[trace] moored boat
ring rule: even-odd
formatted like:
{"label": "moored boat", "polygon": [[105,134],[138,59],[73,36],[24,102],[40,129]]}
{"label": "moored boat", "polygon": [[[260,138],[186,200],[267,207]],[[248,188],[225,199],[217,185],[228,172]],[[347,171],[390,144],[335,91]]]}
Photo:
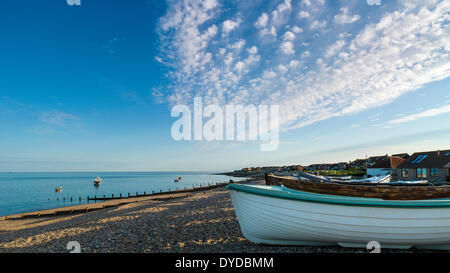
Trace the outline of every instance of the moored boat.
{"label": "moored boat", "polygon": [[326,246],[360,247],[365,248],[370,241],[380,242],[381,248],[394,248],[407,249],[412,247],[450,250],[450,198],[428,200],[386,200],[375,198],[367,198],[330,195],[306,192],[289,189],[283,186],[230,184],[228,187],[242,233],[250,242],[263,244],[282,245]]}
{"label": "moored boat", "polygon": [[100,177],[96,177],[94,180],[94,185],[100,185],[102,180],[101,179]]}
{"label": "moored boat", "polygon": [[270,174],[266,176],[266,185],[282,185],[288,188],[308,192],[326,194],[345,196],[379,198],[389,200],[417,200],[443,198],[450,198],[450,185],[444,184],[440,185],[436,185],[422,181],[403,181],[384,183],[356,182],[351,183],[338,181],[327,181],[299,180],[289,177],[281,177]]}

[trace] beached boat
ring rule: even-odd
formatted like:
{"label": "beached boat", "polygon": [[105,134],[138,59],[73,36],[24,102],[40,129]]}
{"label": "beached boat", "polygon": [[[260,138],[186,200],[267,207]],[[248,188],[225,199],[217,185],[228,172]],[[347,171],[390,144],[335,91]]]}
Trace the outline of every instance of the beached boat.
{"label": "beached boat", "polygon": [[349,179],[345,179],[334,177],[323,176],[315,175],[312,174],[299,171],[297,175],[297,177],[301,177],[306,178],[312,181],[319,182],[332,182],[339,183],[343,182],[352,183],[389,183],[391,180],[391,175],[379,176],[361,179],[356,179],[352,180],[351,177]]}
{"label": "beached boat", "polygon": [[436,185],[429,183],[425,180],[421,181],[403,181],[384,183],[358,182],[326,181],[300,180],[289,177],[281,177],[270,174],[266,176],[266,185],[282,185],[288,188],[307,192],[345,196],[377,198],[389,200],[417,200],[443,198],[450,198],[450,186],[444,183],[441,185]]}
{"label": "beached boat", "polygon": [[100,177],[96,177],[94,180],[94,185],[100,185],[102,180],[101,179]]}
{"label": "beached boat", "polygon": [[365,198],[320,194],[289,189],[283,186],[231,184],[228,187],[242,233],[250,241],[254,243],[277,245],[330,246],[339,245],[345,247],[358,247],[365,248],[370,241],[380,242],[381,248],[392,248],[407,249],[413,247],[432,249],[450,250],[450,198],[428,200],[386,200],[375,198]]}

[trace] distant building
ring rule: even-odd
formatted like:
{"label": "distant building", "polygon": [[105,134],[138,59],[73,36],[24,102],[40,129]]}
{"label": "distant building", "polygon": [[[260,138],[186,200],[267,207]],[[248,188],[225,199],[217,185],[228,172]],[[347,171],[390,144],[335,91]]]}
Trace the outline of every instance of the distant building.
{"label": "distant building", "polygon": [[392,156],[384,155],[386,156],[371,157],[370,160],[367,165],[367,175],[370,176],[384,176],[389,174],[393,174],[395,176],[394,171],[395,173],[396,168],[406,160],[400,157],[396,156]]}
{"label": "distant building", "polygon": [[450,175],[450,150],[445,150],[441,151],[437,151],[419,152],[411,155],[407,160],[397,167],[396,171],[398,176],[399,180],[427,180],[431,182],[438,182],[445,181],[446,177]]}
{"label": "distant building", "polygon": [[355,161],[351,162],[351,167],[353,168],[362,169],[366,168],[366,166],[367,160],[365,159],[356,159]]}

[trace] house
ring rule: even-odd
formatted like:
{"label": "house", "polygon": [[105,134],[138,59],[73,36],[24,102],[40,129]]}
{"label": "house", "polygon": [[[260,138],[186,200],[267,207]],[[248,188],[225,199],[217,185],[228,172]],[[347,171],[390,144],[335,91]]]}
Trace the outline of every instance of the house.
{"label": "house", "polygon": [[445,150],[441,151],[439,150],[437,151],[419,152],[411,155],[407,160],[397,167],[397,171],[399,180],[427,180],[431,182],[440,182],[445,181],[450,174],[449,172],[450,168],[450,150]]}
{"label": "house", "polygon": [[365,159],[356,159],[356,160],[352,162],[351,167],[354,168],[362,169],[366,168],[366,166],[367,160]]}
{"label": "house", "polygon": [[367,175],[372,177],[375,176],[384,176],[390,174],[394,176],[397,174],[394,174],[394,173],[397,167],[405,161],[405,160],[407,160],[397,156],[390,156],[386,155],[384,156],[372,157],[367,161],[369,161],[367,169]]}

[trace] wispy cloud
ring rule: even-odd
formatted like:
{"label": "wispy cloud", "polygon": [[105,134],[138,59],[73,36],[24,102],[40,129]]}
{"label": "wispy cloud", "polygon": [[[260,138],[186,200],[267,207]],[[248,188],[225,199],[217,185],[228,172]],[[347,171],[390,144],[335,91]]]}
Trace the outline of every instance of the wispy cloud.
{"label": "wispy cloud", "polygon": [[53,111],[45,112],[41,113],[39,120],[44,123],[57,127],[63,127],[68,125],[69,123],[80,120],[80,118],[74,115],[56,110],[51,110]]}
{"label": "wispy cloud", "polygon": [[[170,2],[167,14],[161,19],[160,31],[162,53],[159,57],[173,69],[167,74],[173,81],[166,96],[169,103],[191,103],[194,96],[202,96],[205,103],[228,104],[280,104],[280,119],[283,129],[297,128],[336,116],[354,113],[388,103],[408,92],[419,88],[428,83],[446,78],[450,75],[450,30],[448,20],[450,5],[449,1],[428,1],[426,7],[415,0],[396,5],[396,10],[383,13],[364,21],[365,25],[358,27],[356,32],[352,25],[362,23],[360,11],[343,7],[335,14],[329,12],[334,9],[325,8],[326,1],[303,1],[299,5],[286,1],[280,1],[278,5],[256,8],[250,5],[236,3],[237,9],[223,11],[228,2],[189,0]],[[231,35],[219,35],[226,20],[235,20],[242,17],[238,26],[234,27]],[[286,34],[294,25],[304,32]],[[240,48],[231,46],[240,41],[245,41]],[[326,38],[319,34],[327,30]]]}
{"label": "wispy cloud", "polygon": [[68,130],[77,129],[77,130],[82,129],[83,125],[82,120],[78,116],[57,110],[52,110],[50,111],[41,112],[38,117],[38,121],[36,125],[32,128],[25,130],[28,132],[36,134],[45,135],[50,135],[55,133],[64,131]]}
{"label": "wispy cloud", "polygon": [[408,122],[413,121],[424,118],[431,117],[448,113],[450,113],[450,105],[446,105],[438,108],[431,109],[414,114],[402,117],[397,119],[391,120],[386,123],[390,124],[396,124]]}

